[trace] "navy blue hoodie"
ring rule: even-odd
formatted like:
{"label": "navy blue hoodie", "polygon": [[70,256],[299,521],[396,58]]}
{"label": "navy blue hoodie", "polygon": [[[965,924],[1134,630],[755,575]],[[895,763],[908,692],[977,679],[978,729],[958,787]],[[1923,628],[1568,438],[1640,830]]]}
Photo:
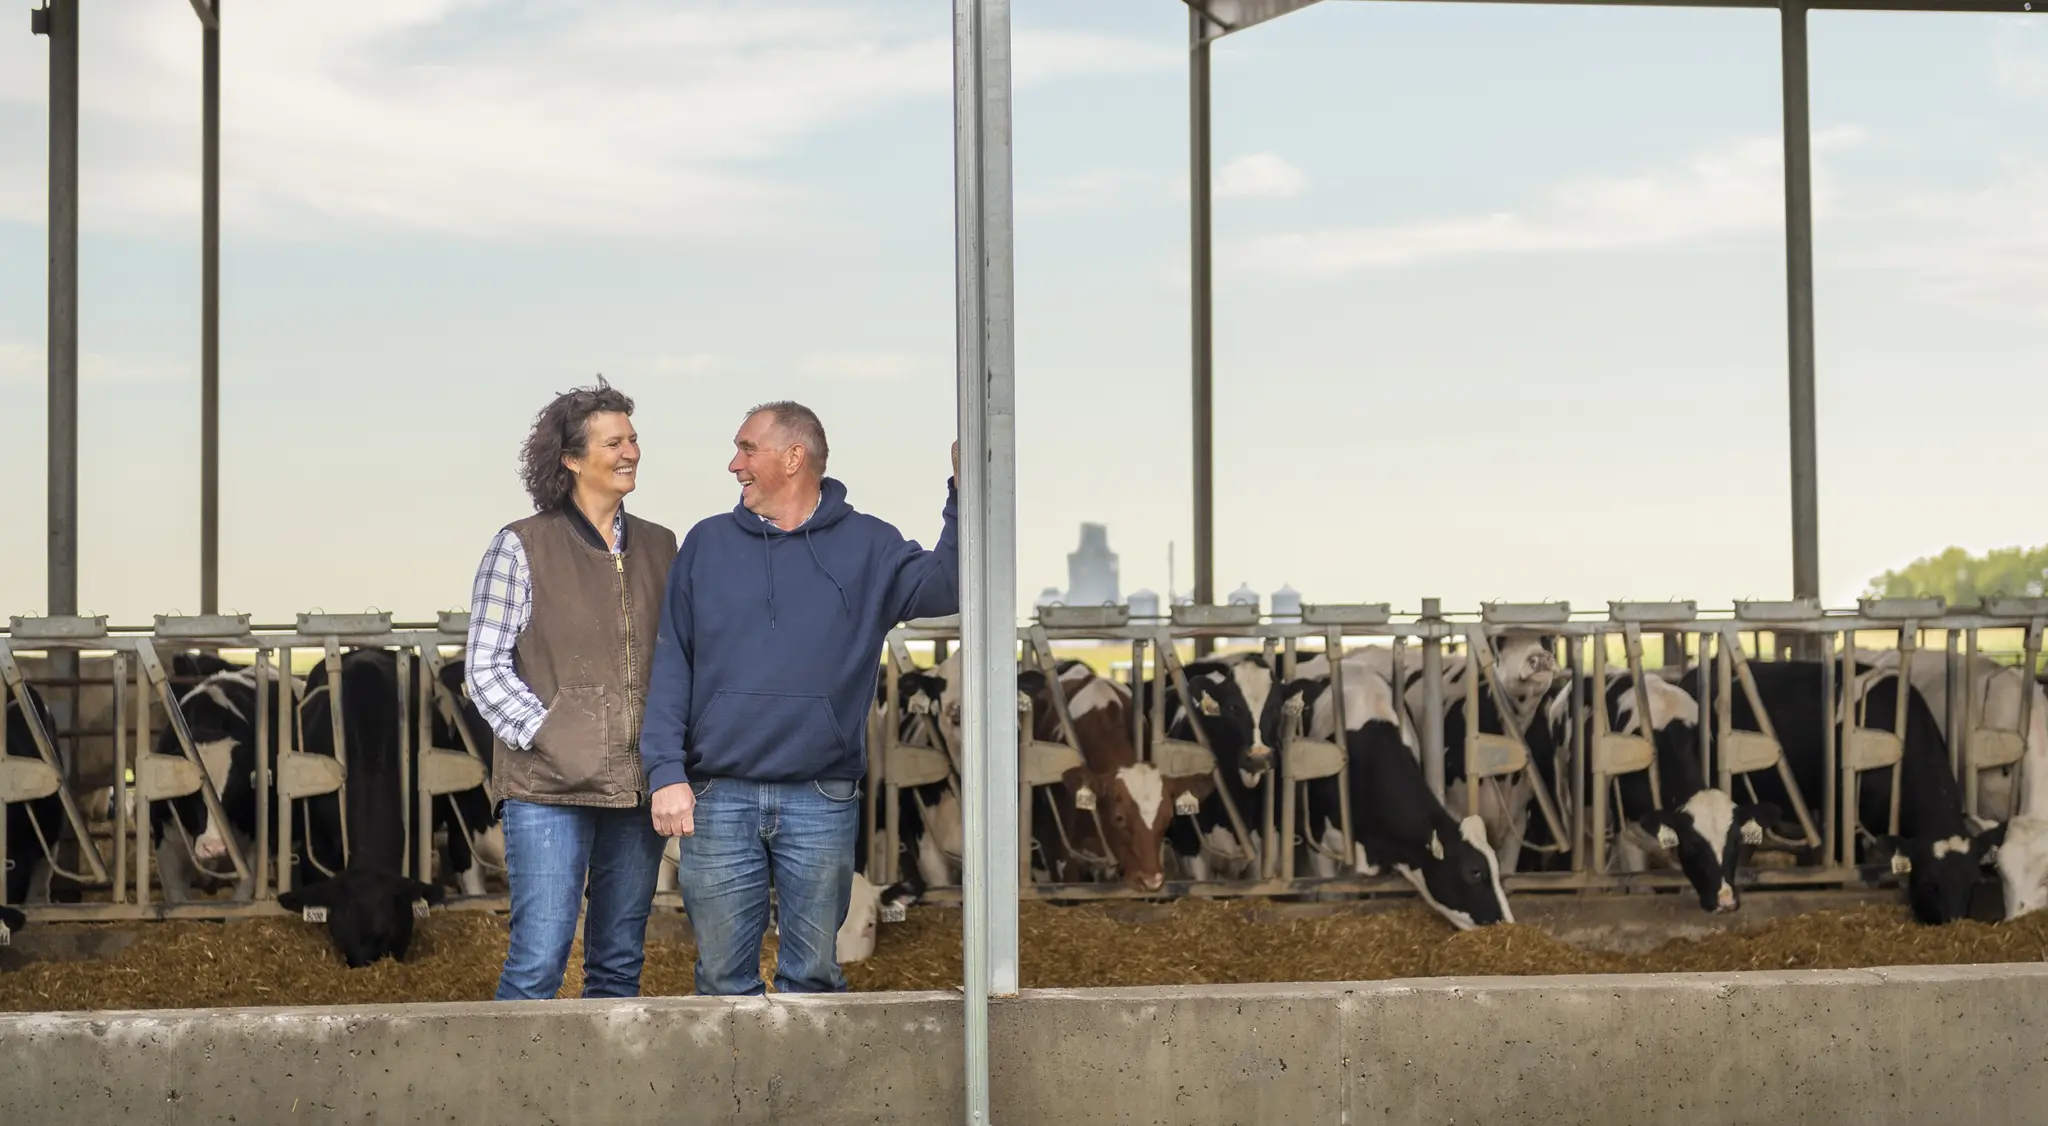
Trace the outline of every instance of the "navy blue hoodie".
{"label": "navy blue hoodie", "polygon": [[816,512],[796,531],[785,532],[740,505],[690,528],[671,566],[652,665],[639,749],[651,792],[692,777],[784,781],[864,778],[865,738],[887,632],[905,620],[959,613],[956,488],[949,479],[941,536],[928,552],[883,520],[852,509],[841,481],[827,477]]}

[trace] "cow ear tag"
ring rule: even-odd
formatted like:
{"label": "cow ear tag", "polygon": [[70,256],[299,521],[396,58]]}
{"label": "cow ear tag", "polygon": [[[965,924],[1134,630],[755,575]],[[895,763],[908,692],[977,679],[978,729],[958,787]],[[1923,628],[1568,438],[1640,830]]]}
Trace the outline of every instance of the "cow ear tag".
{"label": "cow ear tag", "polygon": [[328,919],[328,908],[323,906],[308,906],[302,909],[302,919],[308,923],[325,923]]}
{"label": "cow ear tag", "polygon": [[1092,788],[1084,785],[1076,791],[1075,798],[1076,808],[1082,810],[1093,810],[1097,808],[1096,795]]}
{"label": "cow ear tag", "polygon": [[1220,714],[1220,707],[1212,697],[1205,696],[1201,698],[1199,706],[1202,713],[1212,717]]}
{"label": "cow ear tag", "polygon": [[423,898],[414,901],[412,905],[412,913],[415,918],[423,919],[429,917],[431,909],[427,901]]}
{"label": "cow ear tag", "polygon": [[1192,816],[1198,812],[1199,802],[1191,792],[1183,790],[1175,799],[1175,809],[1178,814],[1186,816]]}
{"label": "cow ear tag", "polygon": [[881,921],[885,923],[900,923],[906,920],[907,910],[903,903],[892,903],[881,906],[879,916]]}
{"label": "cow ear tag", "polygon": [[1678,835],[1669,825],[1660,825],[1657,835],[1657,839],[1660,846],[1666,849],[1676,848],[1680,843]]}
{"label": "cow ear tag", "polygon": [[1437,834],[1433,830],[1429,842],[1429,850],[1431,854],[1435,859],[1442,860],[1445,854],[1440,840]]}

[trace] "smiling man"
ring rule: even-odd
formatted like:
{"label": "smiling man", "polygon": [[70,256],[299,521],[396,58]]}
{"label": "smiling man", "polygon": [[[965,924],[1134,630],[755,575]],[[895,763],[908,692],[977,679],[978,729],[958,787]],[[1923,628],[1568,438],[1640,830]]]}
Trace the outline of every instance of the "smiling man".
{"label": "smiling man", "polygon": [[706,996],[762,994],[759,964],[773,882],[778,912],[777,993],[844,991],[834,938],[847,913],[852,886],[861,779],[866,775],[866,729],[886,633],[901,621],[959,612],[956,512],[957,442],[938,544],[925,551],[890,524],[851,508],[843,482],[825,476],[828,450],[823,426],[811,409],[778,401],[751,410],[736,436],[729,468],[742,490],[733,511],[700,521],[686,535],[670,570],[639,750],[651,788],[653,828],[664,836],[679,837],[678,879],[698,948],[695,991]]}

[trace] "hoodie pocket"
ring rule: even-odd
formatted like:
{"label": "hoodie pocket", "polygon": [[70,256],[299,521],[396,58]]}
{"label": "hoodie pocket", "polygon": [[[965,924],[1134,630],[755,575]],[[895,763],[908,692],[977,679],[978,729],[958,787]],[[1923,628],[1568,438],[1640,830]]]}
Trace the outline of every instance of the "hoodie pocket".
{"label": "hoodie pocket", "polygon": [[607,792],[610,785],[607,751],[609,743],[609,714],[604,686],[570,686],[557,690],[534,740],[534,754],[528,777],[530,791],[537,796],[589,795]]}
{"label": "hoodie pocket", "polygon": [[809,769],[822,768],[850,752],[832,713],[828,698],[819,694],[791,694],[720,689],[697,724],[691,741],[703,774],[778,777],[800,775]]}

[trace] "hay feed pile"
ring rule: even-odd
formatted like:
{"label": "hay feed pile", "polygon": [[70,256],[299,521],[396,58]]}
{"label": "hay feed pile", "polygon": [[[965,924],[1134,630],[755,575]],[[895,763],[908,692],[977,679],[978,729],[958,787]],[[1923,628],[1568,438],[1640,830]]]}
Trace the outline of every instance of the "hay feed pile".
{"label": "hay feed pile", "polygon": [[[1760,970],[2040,961],[2048,958],[2048,911],[1999,925],[1967,921],[1931,929],[1913,922],[1903,905],[1817,912],[1701,939],[1673,941],[1642,955],[1576,949],[1529,925],[1499,926],[1460,933],[1422,905],[1289,918],[1255,902],[1185,900],[1153,907],[1020,905],[1022,976],[1026,988],[1376,980],[1419,977]],[[420,925],[409,964],[386,962],[358,971],[342,967],[322,928],[285,917],[232,923],[175,922],[146,925],[134,945],[106,961],[37,963],[0,975],[0,1011],[354,1004],[487,1000],[493,996],[506,945],[506,921],[481,912],[438,912]],[[962,976],[960,912],[919,907],[902,923],[883,926],[873,958],[843,968],[851,989],[864,990],[955,990]],[[686,995],[693,989],[694,948],[652,927],[642,979],[646,995]],[[576,996],[582,987],[579,943],[560,996]],[[763,980],[772,974],[773,936],[764,949]]]}

